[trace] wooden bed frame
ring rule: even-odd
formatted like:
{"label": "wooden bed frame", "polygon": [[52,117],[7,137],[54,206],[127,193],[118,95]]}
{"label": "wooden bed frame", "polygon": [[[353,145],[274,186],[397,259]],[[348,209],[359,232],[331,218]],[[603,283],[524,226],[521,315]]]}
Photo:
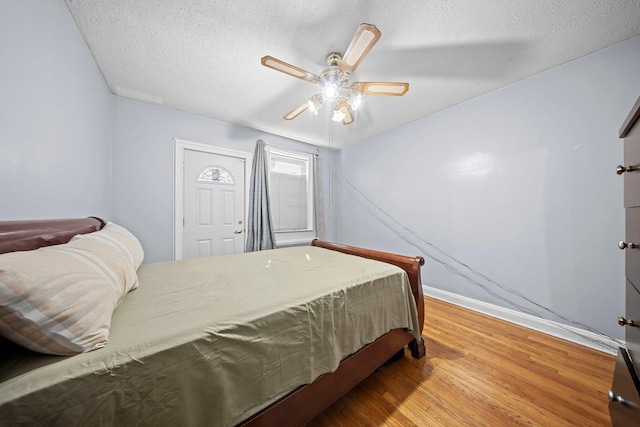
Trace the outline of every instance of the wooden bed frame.
{"label": "wooden bed frame", "polygon": [[[314,382],[300,387],[239,424],[241,426],[298,426],[306,424],[390,359],[396,355],[403,354],[405,346],[409,345],[413,357],[420,358],[425,355],[424,339],[416,340],[412,334],[405,329],[394,329],[343,360],[335,372],[320,376]],[[94,217],[64,220],[45,220],[0,222],[0,253],[35,249],[39,247],[65,243],[74,235],[88,233],[99,230],[104,226],[104,221]],[[396,265],[407,272],[413,294],[417,307],[420,333],[422,333],[424,318],[424,304],[420,273],[420,268],[424,263],[423,256],[411,257],[327,242],[315,239],[311,245]]]}
{"label": "wooden bed frame", "polygon": [[[425,355],[424,339],[416,340],[412,334],[403,329],[394,329],[343,360],[336,371],[318,377],[314,382],[300,387],[238,425],[243,426],[300,426],[309,422],[395,355],[409,345],[413,357],[419,359]],[[314,239],[311,245],[384,262],[398,266],[407,272],[418,311],[419,328],[422,335],[424,319],[424,303],[420,272],[420,267],[425,264],[422,256],[411,257],[328,242]]]}

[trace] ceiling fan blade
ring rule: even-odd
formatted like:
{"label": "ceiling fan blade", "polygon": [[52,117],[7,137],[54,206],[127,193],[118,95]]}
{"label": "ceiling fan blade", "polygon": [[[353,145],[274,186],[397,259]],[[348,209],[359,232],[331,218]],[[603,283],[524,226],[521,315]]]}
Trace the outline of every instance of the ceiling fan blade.
{"label": "ceiling fan blade", "polygon": [[348,106],[344,106],[343,108],[342,106],[342,111],[344,112],[345,116],[342,122],[345,125],[351,124],[354,120],[354,119],[349,107]]}
{"label": "ceiling fan blade", "polygon": [[305,100],[304,102],[294,108],[282,117],[286,120],[291,120],[295,118],[302,113],[308,109],[308,100]]}
{"label": "ceiling fan blade", "polygon": [[[334,108],[334,116],[331,120],[337,121],[341,121],[344,125],[351,124],[354,120],[352,112],[346,99],[342,98],[343,99],[336,100],[337,104]],[[341,114],[343,118],[336,118],[336,114]]]}
{"label": "ceiling fan blade", "polygon": [[339,70],[344,73],[351,74],[375,44],[381,38],[381,33],[374,25],[366,24],[361,24],[345,53],[339,65]]}
{"label": "ceiling fan blade", "polygon": [[303,80],[313,83],[319,82],[319,77],[314,74],[280,60],[268,55],[261,58],[261,63],[265,66]]}
{"label": "ceiling fan blade", "polygon": [[395,96],[402,96],[409,90],[409,83],[391,82],[356,82],[351,85],[352,90],[365,94]]}

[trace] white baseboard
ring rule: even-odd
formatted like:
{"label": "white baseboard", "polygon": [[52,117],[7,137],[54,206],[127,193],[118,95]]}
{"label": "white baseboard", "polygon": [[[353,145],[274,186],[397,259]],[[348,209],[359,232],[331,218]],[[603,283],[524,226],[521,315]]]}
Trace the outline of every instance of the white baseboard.
{"label": "white baseboard", "polygon": [[424,294],[437,299],[497,318],[578,344],[613,355],[617,353],[618,347],[624,346],[624,342],[578,328],[516,311],[466,297],[431,287],[423,286]]}

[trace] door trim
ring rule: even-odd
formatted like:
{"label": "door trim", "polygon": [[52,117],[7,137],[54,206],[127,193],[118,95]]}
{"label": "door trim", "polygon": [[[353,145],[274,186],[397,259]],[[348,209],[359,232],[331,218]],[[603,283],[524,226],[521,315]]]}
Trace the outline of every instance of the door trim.
{"label": "door trim", "polygon": [[174,138],[174,240],[173,244],[174,248],[174,260],[179,260],[183,259],[184,247],[183,248],[184,230],[184,153],[186,149],[190,150],[241,158],[245,161],[245,191],[244,211],[243,215],[245,228],[247,222],[251,169],[253,158],[252,153],[228,149],[220,147]]}

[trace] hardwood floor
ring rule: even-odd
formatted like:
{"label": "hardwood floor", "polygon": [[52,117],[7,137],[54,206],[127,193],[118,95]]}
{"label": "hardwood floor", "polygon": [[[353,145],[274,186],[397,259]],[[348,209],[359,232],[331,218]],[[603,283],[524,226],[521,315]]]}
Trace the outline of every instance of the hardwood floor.
{"label": "hardwood floor", "polygon": [[607,393],[610,388],[616,357],[434,299],[425,297],[425,325],[424,332],[427,354],[422,360],[414,360],[407,351],[404,357],[391,365],[381,368],[312,421],[308,426],[501,426],[524,425],[554,426],[610,426]]}

